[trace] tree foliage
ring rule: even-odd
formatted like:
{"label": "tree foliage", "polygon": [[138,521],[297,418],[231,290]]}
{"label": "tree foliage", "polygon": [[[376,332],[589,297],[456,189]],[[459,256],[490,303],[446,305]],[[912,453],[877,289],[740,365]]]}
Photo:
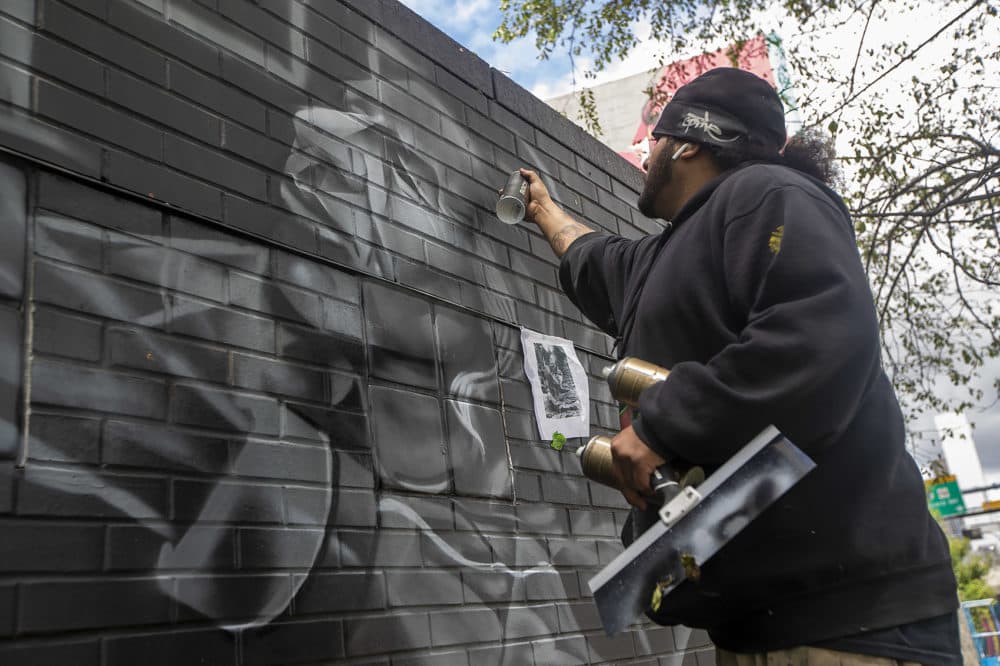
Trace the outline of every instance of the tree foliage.
{"label": "tree foliage", "polygon": [[[830,133],[836,141],[843,175],[842,194],[855,216],[859,249],[872,285],[883,339],[884,362],[910,417],[925,411],[960,411],[1000,393],[1000,378],[987,396],[973,385],[987,360],[1000,356],[1000,83],[1000,23],[997,3],[984,0],[923,4],[914,0],[658,0],[500,0],[503,20],[494,37],[505,42],[532,35],[542,59],[560,50],[592,59],[589,78],[625,56],[640,43],[636,26],[649,25],[662,45],[661,64],[701,51],[711,51],[775,29],[782,36],[803,127]],[[899,26],[891,38],[875,34],[877,27]]]}
{"label": "tree foliage", "polygon": [[958,537],[950,537],[949,544],[953,568],[958,586],[959,598],[963,601],[969,601],[994,598],[997,592],[987,582],[987,577],[991,567],[991,562],[990,558],[982,554],[971,552],[969,539]]}

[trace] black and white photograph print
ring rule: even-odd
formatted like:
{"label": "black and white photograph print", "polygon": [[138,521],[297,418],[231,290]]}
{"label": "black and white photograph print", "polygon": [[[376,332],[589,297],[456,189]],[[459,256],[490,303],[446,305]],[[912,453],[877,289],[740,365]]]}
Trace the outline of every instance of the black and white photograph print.
{"label": "black and white photograph print", "polygon": [[541,439],[548,442],[557,431],[567,438],[589,436],[589,386],[585,372],[572,342],[562,338],[546,335],[522,328],[521,335],[525,374],[531,386],[535,418]]}
{"label": "black and white photograph print", "polygon": [[568,357],[563,347],[535,342],[534,347],[545,415],[548,418],[567,418],[579,415],[581,407],[573,377],[570,370]]}

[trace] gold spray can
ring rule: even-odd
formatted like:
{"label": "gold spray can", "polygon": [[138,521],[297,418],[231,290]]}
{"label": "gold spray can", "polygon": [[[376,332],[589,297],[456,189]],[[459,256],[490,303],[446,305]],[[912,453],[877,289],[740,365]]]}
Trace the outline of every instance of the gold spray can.
{"label": "gold spray can", "polygon": [[[577,449],[576,453],[580,460],[582,472],[589,479],[615,489],[621,490],[615,473],[611,448],[611,438],[604,436],[595,436],[590,439],[586,445]],[[654,494],[658,495],[661,502],[670,499],[685,487],[699,485],[706,479],[701,467],[678,468],[668,463],[661,466],[653,472],[650,482]]]}
{"label": "gold spray can", "polygon": [[611,438],[599,435],[591,438],[586,445],[577,449],[576,453],[579,458],[584,476],[594,481],[613,488],[619,488],[614,471],[611,449]]}
{"label": "gold spray can", "polygon": [[639,396],[644,390],[657,383],[665,380],[669,374],[668,370],[654,364],[632,357],[626,357],[611,366],[604,369],[603,374],[609,386],[612,395],[616,400],[634,408],[638,407]]}
{"label": "gold spray can", "polygon": [[[657,365],[632,357],[627,357],[604,369],[603,373],[614,399],[631,407],[637,408],[640,394],[649,387],[667,379],[670,371]],[[620,490],[614,470],[611,448],[611,438],[604,436],[595,436],[583,447],[577,450],[584,475],[591,480]],[[687,486],[696,486],[704,481],[705,475],[701,467],[677,467],[668,463],[655,470],[650,481],[653,491],[663,501],[669,500]]]}

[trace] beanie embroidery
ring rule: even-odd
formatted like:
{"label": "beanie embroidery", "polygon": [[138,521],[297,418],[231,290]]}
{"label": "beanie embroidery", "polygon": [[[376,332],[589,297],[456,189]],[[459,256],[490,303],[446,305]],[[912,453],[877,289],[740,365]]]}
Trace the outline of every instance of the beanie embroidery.
{"label": "beanie embroidery", "polygon": [[717,124],[713,123],[707,110],[702,118],[691,112],[687,112],[682,120],[681,125],[686,133],[692,128],[698,129],[704,132],[708,137],[717,142],[728,143],[738,140],[741,137],[738,135],[731,138],[725,138],[722,134],[722,130]]}

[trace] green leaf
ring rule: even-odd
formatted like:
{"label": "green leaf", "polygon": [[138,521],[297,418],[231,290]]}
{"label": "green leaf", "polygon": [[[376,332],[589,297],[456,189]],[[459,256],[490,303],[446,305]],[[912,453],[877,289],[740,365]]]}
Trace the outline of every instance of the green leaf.
{"label": "green leaf", "polygon": [[552,448],[558,451],[562,450],[565,445],[567,440],[566,436],[561,433],[557,431],[553,434],[553,438],[551,444]]}

